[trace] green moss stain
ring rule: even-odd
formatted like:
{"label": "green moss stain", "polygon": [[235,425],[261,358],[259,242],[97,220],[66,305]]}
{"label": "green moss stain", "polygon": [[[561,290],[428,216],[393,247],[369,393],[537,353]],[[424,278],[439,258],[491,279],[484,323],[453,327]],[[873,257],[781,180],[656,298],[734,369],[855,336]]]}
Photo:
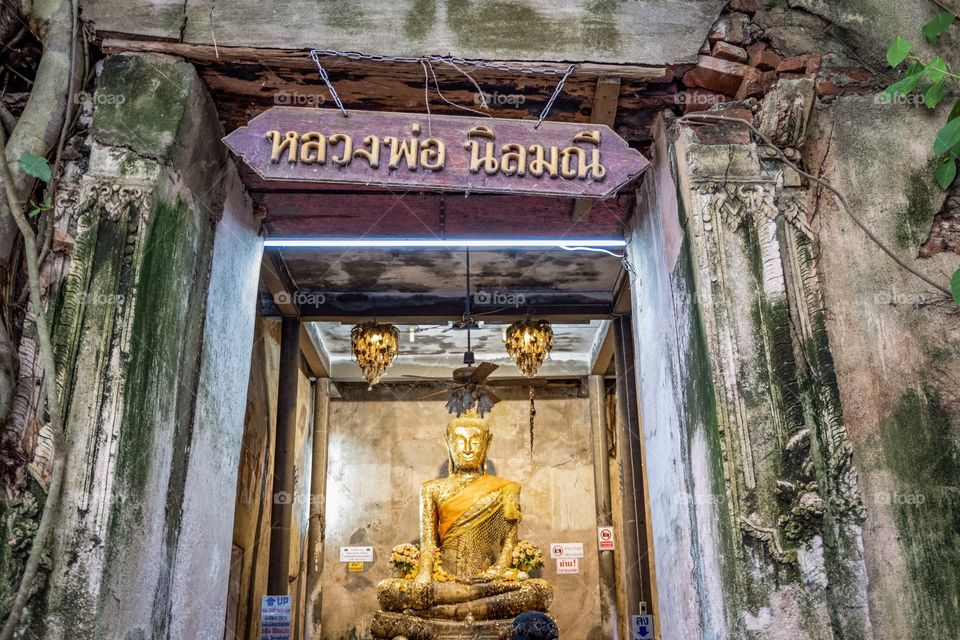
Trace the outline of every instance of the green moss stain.
{"label": "green moss stain", "polygon": [[101,142],[129,148],[139,153],[156,158],[164,158],[175,140],[189,103],[188,98],[194,79],[194,72],[188,63],[141,55],[117,55],[106,58],[97,93],[97,106],[91,128],[92,136]]}
{"label": "green moss stain", "polygon": [[906,250],[916,251],[925,240],[929,234],[935,210],[934,201],[935,188],[929,181],[929,176],[933,175],[934,167],[931,165],[924,169],[913,173],[910,177],[907,187],[908,206],[897,217],[895,228],[895,238],[899,247]]}
{"label": "green moss stain", "polygon": [[617,3],[610,0],[598,0],[591,3],[584,15],[575,18],[563,13],[506,0],[445,0],[447,27],[456,34],[460,47],[468,49],[481,49],[521,58],[527,58],[563,48],[566,42],[580,42],[588,49],[604,53],[617,53],[621,45],[616,17]]}
{"label": "green moss stain", "polygon": [[937,393],[927,387],[921,387],[903,395],[881,430],[881,444],[886,466],[899,481],[897,491],[882,498],[888,500],[894,511],[902,549],[912,583],[914,619],[916,625],[911,634],[915,637],[960,638],[960,446],[960,419],[947,410]]}
{"label": "green moss stain", "polygon": [[[729,632],[739,625],[741,607],[745,598],[744,585],[737,566],[737,546],[740,542],[740,534],[734,523],[726,489],[727,483],[723,467],[724,459],[715,390],[706,338],[698,305],[691,305],[691,316],[685,365],[687,374],[684,381],[686,405],[684,410],[688,417],[689,424],[698,426],[703,429],[709,457],[709,467],[711,491],[717,514],[716,528],[719,535],[719,558],[722,575],[725,615]],[[694,294],[694,281],[690,243],[684,242],[673,277],[680,281],[685,290]],[[720,632],[718,620],[704,620],[705,628]],[[687,436],[687,449],[691,449],[693,433],[689,432]]]}
{"label": "green moss stain", "polygon": [[436,0],[413,0],[404,17],[403,29],[405,37],[413,41],[420,42],[424,40],[432,31],[435,25],[436,17]]}
{"label": "green moss stain", "polygon": [[168,421],[177,419],[174,409],[178,393],[181,345],[187,318],[183,297],[189,295],[196,254],[194,240],[196,231],[186,204],[179,200],[174,204],[161,201],[154,206],[151,226],[144,244],[142,262],[137,287],[124,398],[116,464],[117,496],[111,516],[111,542],[124,544],[118,535],[121,522],[133,525],[138,519],[137,509],[143,500],[154,457],[156,428],[169,429]]}

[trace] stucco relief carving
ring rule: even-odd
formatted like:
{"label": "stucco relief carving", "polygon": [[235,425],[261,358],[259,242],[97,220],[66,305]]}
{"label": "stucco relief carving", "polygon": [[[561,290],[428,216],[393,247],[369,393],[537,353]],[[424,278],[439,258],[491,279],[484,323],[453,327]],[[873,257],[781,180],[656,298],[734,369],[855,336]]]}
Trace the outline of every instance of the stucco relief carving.
{"label": "stucco relief carving", "polygon": [[[829,510],[835,520],[856,522],[862,512],[855,470],[849,456],[850,447],[829,362],[829,351],[822,325],[823,307],[812,249],[814,236],[806,216],[808,193],[798,174],[772,153],[765,153],[754,144],[707,145],[682,131],[682,148],[689,177],[694,261],[701,278],[696,285],[708,343],[716,393],[725,485],[734,524],[744,536],[739,555],[758,544],[777,563],[795,565],[808,547],[824,536],[824,514]],[[799,155],[792,150],[802,145],[810,104],[810,87],[801,82],[780,87],[776,98],[764,104],[761,129],[778,144],[791,147],[791,159]],[[813,451],[828,453],[824,460]]]}

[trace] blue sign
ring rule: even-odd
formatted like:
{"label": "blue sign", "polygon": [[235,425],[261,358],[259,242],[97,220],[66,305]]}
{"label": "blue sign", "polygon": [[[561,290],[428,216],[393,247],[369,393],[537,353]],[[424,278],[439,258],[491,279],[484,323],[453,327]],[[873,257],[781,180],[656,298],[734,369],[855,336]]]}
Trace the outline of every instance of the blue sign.
{"label": "blue sign", "polygon": [[649,615],[635,615],[631,617],[631,627],[633,640],[654,640],[653,616]]}
{"label": "blue sign", "polygon": [[291,596],[272,596],[268,595],[262,597],[260,623],[260,640],[290,640],[291,634]]}

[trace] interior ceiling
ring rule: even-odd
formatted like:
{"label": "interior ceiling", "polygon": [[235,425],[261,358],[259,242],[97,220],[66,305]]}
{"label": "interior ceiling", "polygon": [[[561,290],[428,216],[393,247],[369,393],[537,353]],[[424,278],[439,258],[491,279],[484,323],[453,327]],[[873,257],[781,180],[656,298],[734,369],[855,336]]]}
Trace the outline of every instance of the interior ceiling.
{"label": "interior ceiling", "polygon": [[[448,378],[452,375],[452,370],[463,366],[463,354],[467,346],[467,331],[442,324],[397,324],[400,335],[399,355],[383,380],[385,382],[409,382],[408,375]],[[584,376],[590,373],[593,355],[606,333],[609,322],[603,319],[580,323],[553,323],[555,346],[550,356],[541,368],[538,375],[544,377]],[[342,381],[362,381],[361,371],[351,357],[350,334],[353,325],[334,322],[314,322],[311,331],[329,357],[332,378]],[[484,321],[483,326],[471,331],[471,346],[478,362],[489,362],[500,366],[490,378],[517,377],[521,375],[513,362],[506,353],[503,338],[508,323]]]}
{"label": "interior ceiling", "polygon": [[[466,289],[466,251],[458,249],[402,249],[390,250],[357,248],[343,249],[287,248],[278,251],[299,292],[330,293],[341,292],[380,293],[384,292],[433,294],[445,296],[463,296]],[[620,260],[612,255],[586,251],[524,249],[510,251],[470,250],[471,288],[473,292],[499,292],[525,298],[534,293],[575,293],[612,295],[620,270]]]}

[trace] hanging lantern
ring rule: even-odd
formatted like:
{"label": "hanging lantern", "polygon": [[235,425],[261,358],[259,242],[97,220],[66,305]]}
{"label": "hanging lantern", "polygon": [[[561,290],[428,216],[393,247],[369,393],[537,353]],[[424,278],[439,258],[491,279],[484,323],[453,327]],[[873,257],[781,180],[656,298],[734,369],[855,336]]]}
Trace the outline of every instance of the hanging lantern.
{"label": "hanging lantern", "polygon": [[398,353],[399,333],[396,327],[390,324],[379,324],[375,322],[367,322],[354,326],[351,332],[351,346],[353,355],[370,387],[378,383],[388,369],[393,363]]}
{"label": "hanging lantern", "polygon": [[514,359],[521,373],[528,377],[535,377],[539,368],[551,351],[554,345],[554,337],[550,322],[545,320],[535,321],[529,320],[515,322],[506,331],[506,348],[508,355]]}

